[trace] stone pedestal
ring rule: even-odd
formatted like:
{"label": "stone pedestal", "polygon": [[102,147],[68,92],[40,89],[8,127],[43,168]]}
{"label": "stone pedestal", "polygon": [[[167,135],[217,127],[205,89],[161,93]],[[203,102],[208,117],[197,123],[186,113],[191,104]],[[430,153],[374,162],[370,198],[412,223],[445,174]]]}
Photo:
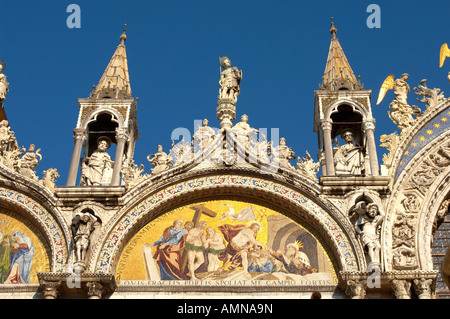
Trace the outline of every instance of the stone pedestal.
{"label": "stone pedestal", "polygon": [[232,123],[236,118],[236,103],[234,100],[230,99],[219,99],[218,101],[217,114],[217,118],[220,122],[220,125],[222,129],[228,128],[232,128]]}

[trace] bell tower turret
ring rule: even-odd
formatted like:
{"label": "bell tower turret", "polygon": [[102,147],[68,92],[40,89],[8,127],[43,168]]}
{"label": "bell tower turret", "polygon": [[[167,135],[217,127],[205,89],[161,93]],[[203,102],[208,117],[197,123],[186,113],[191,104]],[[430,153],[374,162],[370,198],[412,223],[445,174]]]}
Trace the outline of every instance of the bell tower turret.
{"label": "bell tower turret", "polygon": [[[78,100],[80,109],[76,128],[74,130],[74,148],[67,182],[67,186],[75,186],[77,182],[77,174],[81,164],[80,186],[119,186],[121,182],[121,171],[124,159],[133,159],[135,143],[139,138],[137,119],[137,100],[132,97],[125,43],[127,37],[125,28],[120,38],[120,43],[117,48],[98,84],[93,90],[89,97]],[[115,154],[108,154],[107,149],[115,147]]]}
{"label": "bell tower turret", "polygon": [[314,131],[318,134],[319,154],[322,170],[322,176],[379,176],[379,170],[375,140],[374,136],[375,120],[372,116],[371,103],[371,90],[365,90],[360,78],[356,78],[352,69],[336,36],[337,30],[332,20],[330,32],[332,36],[328,57],[320,89],[315,92],[315,104]]}

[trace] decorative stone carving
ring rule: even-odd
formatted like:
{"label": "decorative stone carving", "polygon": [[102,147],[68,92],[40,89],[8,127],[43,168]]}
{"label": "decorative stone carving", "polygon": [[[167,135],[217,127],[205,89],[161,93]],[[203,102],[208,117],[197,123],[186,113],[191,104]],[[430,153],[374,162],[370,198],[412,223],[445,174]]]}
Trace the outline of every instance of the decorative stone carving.
{"label": "decorative stone carving", "polygon": [[418,86],[418,89],[417,87],[413,88],[413,92],[414,91],[416,95],[422,96],[422,99],[417,98],[418,102],[426,103],[426,109],[429,109],[434,107],[438,104],[446,100],[442,91],[441,93],[439,88],[429,89],[426,84],[427,79],[423,79]]}
{"label": "decorative stone carving", "polygon": [[393,256],[393,265],[394,269],[403,270],[408,270],[417,268],[417,264],[415,246],[415,216],[402,213],[397,213],[395,220],[393,224],[392,234],[393,238],[392,247],[394,249]]}
{"label": "decorative stone carving", "polygon": [[385,134],[380,136],[380,142],[381,142],[380,146],[383,147],[387,148],[388,154],[383,154],[383,164],[389,169],[391,168],[394,155],[400,141],[400,137],[398,136],[397,132],[395,132],[388,135]]}
{"label": "decorative stone carving", "polygon": [[413,216],[402,213],[397,213],[396,218],[393,225],[393,249],[404,245],[410,248],[414,248],[415,246],[414,242],[415,234],[415,217]]}
{"label": "decorative stone carving", "polygon": [[55,191],[55,187],[56,181],[60,176],[56,169],[54,167],[43,172],[44,175],[42,180],[40,181],[42,185],[43,185],[53,193]]}
{"label": "decorative stone carving", "polygon": [[405,247],[401,247],[397,249],[396,249],[393,254],[393,260],[394,268],[400,270],[407,270],[416,269],[418,265],[417,266],[416,254],[415,250]]}
{"label": "decorative stone carving", "polygon": [[151,170],[152,174],[158,174],[168,169],[173,166],[171,150],[167,155],[164,151],[163,153],[163,148],[160,144],[157,148],[158,152],[155,154],[150,154],[147,156],[147,160],[152,164],[154,168],[152,169]]}
{"label": "decorative stone carving", "polygon": [[141,175],[144,171],[144,165],[142,164],[139,166],[135,164],[133,159],[129,159],[127,158],[123,163],[121,172],[122,174],[122,180],[125,185],[127,189],[131,188],[138,184],[148,177],[148,174]]}
{"label": "decorative stone carving", "polygon": [[35,169],[40,161],[42,160],[42,155],[39,153],[41,149],[35,150],[35,145],[31,144],[28,151],[17,161],[16,166],[16,170],[21,174],[32,179],[37,180],[39,179],[36,174]]}
{"label": "decorative stone carving", "polygon": [[306,157],[302,159],[301,160],[299,156],[297,159],[297,166],[296,168],[299,173],[315,181],[316,182],[318,182],[317,174],[320,168],[320,162],[314,162],[314,161],[308,152],[307,150],[306,153]]}
{"label": "decorative stone carving", "polygon": [[431,299],[432,297],[431,287],[434,281],[433,279],[429,279],[422,278],[418,279],[414,279],[413,283],[414,285],[414,289],[419,299]]}
{"label": "decorative stone carving", "polygon": [[9,83],[7,82],[7,78],[3,73],[4,70],[6,66],[5,62],[0,60],[0,102],[3,102],[5,99],[9,90]]}
{"label": "decorative stone carving", "polygon": [[406,212],[410,212],[413,213],[418,212],[418,210],[420,206],[420,201],[415,193],[407,193],[406,192],[405,197],[401,202]]}
{"label": "decorative stone carving", "polygon": [[345,293],[352,299],[364,299],[366,295],[366,288],[367,284],[366,281],[362,280],[348,280],[347,283]]}
{"label": "decorative stone carving", "polygon": [[396,299],[410,299],[411,297],[411,282],[408,280],[397,279],[393,279],[391,282],[391,286],[394,293]]}
{"label": "decorative stone carving", "polygon": [[366,259],[368,265],[375,264],[380,264],[380,248],[381,250],[380,237],[381,225],[384,219],[385,214],[379,209],[378,205],[374,203],[369,203],[365,208],[356,223],[356,231],[359,236],[362,245],[366,253]]}
{"label": "decorative stone carving", "polygon": [[42,280],[40,284],[40,289],[42,292],[44,299],[57,299],[59,291],[61,287],[62,283],[61,281],[46,281]]}
{"label": "decorative stone carving", "polygon": [[[441,169],[436,167],[432,165],[431,159],[426,159],[420,167],[411,175],[411,180],[407,186],[411,189],[416,189],[420,191],[424,195],[432,184],[433,184],[437,176],[441,173]],[[431,156],[430,154],[430,158],[432,158]]]}
{"label": "decorative stone carving", "polygon": [[90,299],[101,299],[102,297],[104,288],[102,284],[98,282],[87,282],[86,285],[88,297]]}
{"label": "decorative stone carving", "polygon": [[90,244],[91,235],[94,230],[94,223],[98,220],[96,216],[88,211],[76,213],[72,221],[71,228],[74,242],[75,254],[75,265],[82,273],[86,267],[85,261],[87,252],[89,248]]}
{"label": "decorative stone carving", "polygon": [[347,130],[342,134],[342,138],[346,144],[339,146],[335,152],[334,157],[335,171],[337,175],[361,175],[364,165],[364,160],[363,149],[361,146],[354,142],[353,134],[351,130]]}
{"label": "decorative stone carving", "polygon": [[91,155],[91,156],[83,159],[82,163],[80,185],[83,186],[94,186],[109,185],[111,181],[112,175],[113,162],[110,156],[106,151],[108,150],[111,145],[111,140],[107,137],[100,137],[97,142],[98,147]]}

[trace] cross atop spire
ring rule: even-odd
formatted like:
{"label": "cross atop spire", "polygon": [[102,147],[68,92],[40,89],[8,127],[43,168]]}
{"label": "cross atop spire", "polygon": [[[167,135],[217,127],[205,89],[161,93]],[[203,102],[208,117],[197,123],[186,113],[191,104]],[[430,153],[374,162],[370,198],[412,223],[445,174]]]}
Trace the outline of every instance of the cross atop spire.
{"label": "cross atop spire", "polygon": [[128,65],[125,44],[124,44],[127,39],[126,30],[126,23],[123,32],[120,37],[120,43],[117,48],[107,67],[98,84],[94,89],[90,97],[97,99],[102,99],[107,98],[118,99],[131,98],[131,91],[129,74],[128,69]]}
{"label": "cross atop spire", "polygon": [[320,88],[328,90],[338,90],[343,89],[354,90],[363,89],[362,84],[357,80],[341,46],[336,36],[337,30],[334,24],[334,19],[331,17],[331,25],[330,32],[332,36],[328,57],[322,84]]}

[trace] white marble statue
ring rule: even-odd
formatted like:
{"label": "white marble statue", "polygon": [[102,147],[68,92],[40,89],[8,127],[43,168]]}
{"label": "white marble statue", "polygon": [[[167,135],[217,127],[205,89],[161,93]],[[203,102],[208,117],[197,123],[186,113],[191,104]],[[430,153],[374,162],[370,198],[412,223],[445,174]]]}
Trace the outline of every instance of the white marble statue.
{"label": "white marble statue", "polygon": [[164,151],[163,153],[163,148],[160,144],[157,148],[158,152],[155,154],[150,154],[147,156],[147,160],[152,164],[154,168],[152,169],[151,170],[152,174],[157,174],[170,168],[173,164],[172,158],[171,151],[167,155]]}
{"label": "white marble statue", "polygon": [[334,156],[335,170],[337,175],[341,174],[348,175],[358,175],[362,174],[362,170],[364,161],[364,157],[362,153],[362,147],[354,142],[353,134],[350,130],[346,130],[341,136],[345,144],[341,146],[339,146],[335,152]]}
{"label": "white marble statue", "polygon": [[216,134],[213,128],[212,128],[208,126],[209,122],[207,119],[204,119],[202,124],[204,125],[202,126],[198,126],[196,131],[193,136],[194,142],[196,142],[200,147],[202,151],[209,145],[214,141]]}
{"label": "white marble statue", "polygon": [[8,146],[13,145],[16,141],[16,137],[15,139],[14,133],[11,129],[7,120],[4,120],[0,122],[0,152],[2,155],[4,151],[7,150]]}
{"label": "white marble statue", "polygon": [[111,140],[107,137],[100,137],[97,142],[97,148],[91,155],[91,156],[84,159],[82,164],[80,186],[94,186],[109,185],[111,181],[112,175],[113,162],[111,159],[110,155],[106,152],[111,145]]}
{"label": "white marble statue", "polygon": [[9,84],[6,77],[3,73],[4,70],[6,65],[5,64],[4,62],[0,60],[0,102],[4,101],[9,90]]}
{"label": "white marble statue", "polygon": [[71,227],[72,231],[73,238],[75,251],[75,263],[84,268],[85,259],[90,243],[90,239],[91,235],[94,230],[94,225],[97,219],[94,215],[88,212],[78,213],[73,218]]}
{"label": "white marble statue", "polygon": [[364,249],[367,254],[367,264],[370,265],[371,263],[380,264],[380,252],[381,246],[380,242],[379,229],[378,229],[384,219],[384,215],[380,209],[379,210],[378,204],[373,203],[368,204],[363,212],[358,219],[356,223],[356,231],[360,238],[361,243]]}
{"label": "white marble statue", "polygon": [[293,167],[289,161],[296,158],[295,154],[292,150],[292,148],[288,147],[286,144],[286,139],[282,137],[279,141],[279,145],[274,149],[274,153],[278,155],[279,166],[282,168],[293,168]]}
{"label": "white marble statue", "polygon": [[248,116],[245,114],[241,116],[241,121],[236,124],[232,129],[233,131],[236,135],[238,142],[245,146],[246,150],[249,150],[250,146],[250,138],[255,135],[259,133],[259,131],[255,129],[250,127],[248,123]]}
{"label": "white marble statue", "polygon": [[42,159],[42,155],[40,153],[40,149],[36,150],[35,149],[35,145],[31,144],[28,151],[18,160],[17,164],[17,168],[16,168],[19,173],[23,175],[33,179],[38,180],[38,178],[36,175],[35,170],[38,164]]}
{"label": "white marble statue", "polygon": [[237,98],[240,93],[240,85],[242,78],[242,71],[235,67],[231,67],[231,63],[229,57],[221,57],[220,60],[220,66],[224,69],[221,73],[221,77],[219,83],[220,87],[219,94],[219,99],[229,99],[236,104]]}

